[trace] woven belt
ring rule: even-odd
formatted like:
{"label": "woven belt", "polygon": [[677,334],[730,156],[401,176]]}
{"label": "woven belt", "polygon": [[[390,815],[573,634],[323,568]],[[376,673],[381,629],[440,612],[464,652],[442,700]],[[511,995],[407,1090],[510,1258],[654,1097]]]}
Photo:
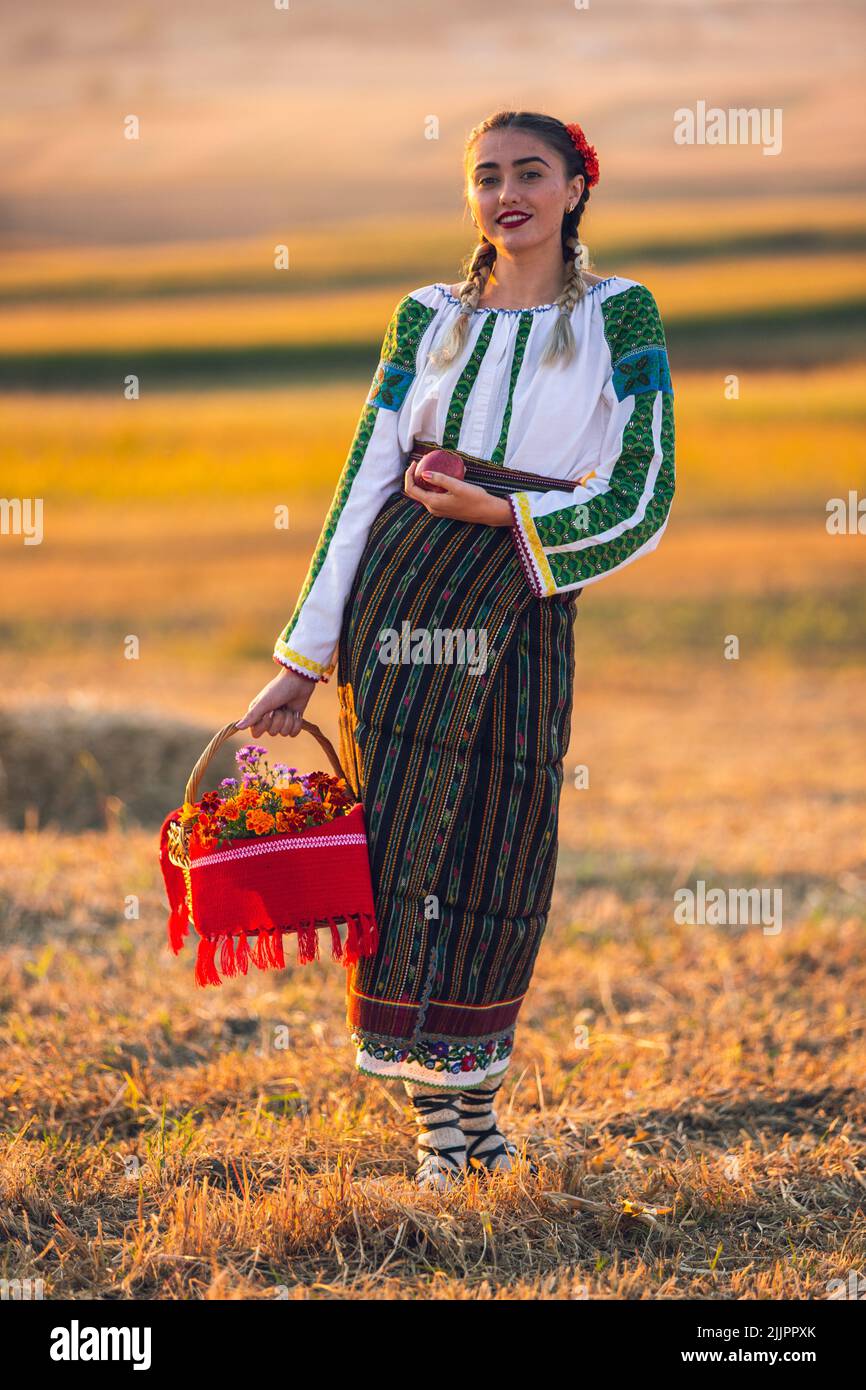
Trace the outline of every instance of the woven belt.
{"label": "woven belt", "polygon": [[[525,489],[534,490],[562,490],[573,491],[578,484],[577,480],[556,478],[515,469],[473,456],[457,449],[448,449],[443,451],[462,459],[465,467],[465,481],[482,485],[492,492],[501,491],[507,492]],[[442,447],[434,442],[414,440],[408,459],[419,461],[428,453]]]}

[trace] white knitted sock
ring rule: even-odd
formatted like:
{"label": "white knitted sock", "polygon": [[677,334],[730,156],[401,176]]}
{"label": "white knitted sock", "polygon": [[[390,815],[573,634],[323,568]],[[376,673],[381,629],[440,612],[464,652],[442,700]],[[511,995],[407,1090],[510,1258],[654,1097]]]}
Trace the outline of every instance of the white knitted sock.
{"label": "white knitted sock", "polygon": [[503,1135],[499,1128],[494,1107],[495,1098],[504,1080],[504,1071],[477,1087],[460,1091],[459,1096],[460,1125],[467,1141],[467,1166],[471,1172],[480,1165],[492,1171],[499,1169],[511,1170],[517,1147]]}
{"label": "white knitted sock", "polygon": [[456,1095],[446,1092],[436,1092],[427,1087],[406,1081],[404,1085],[407,1095],[411,1098],[416,1121],[418,1125],[417,1154],[420,1163],[415,1176],[415,1183],[423,1189],[443,1191],[462,1178],[466,1165],[466,1140],[460,1126]]}

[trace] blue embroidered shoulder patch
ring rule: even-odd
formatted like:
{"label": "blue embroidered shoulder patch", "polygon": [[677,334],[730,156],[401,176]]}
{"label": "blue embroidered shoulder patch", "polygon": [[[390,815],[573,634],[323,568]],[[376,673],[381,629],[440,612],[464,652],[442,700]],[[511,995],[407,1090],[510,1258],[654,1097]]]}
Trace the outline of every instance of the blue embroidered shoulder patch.
{"label": "blue embroidered shoulder patch", "polygon": [[618,361],[613,371],[613,387],[620,402],[628,395],[659,391],[672,393],[672,386],[666,349],[658,346],[650,346],[633,351]]}
{"label": "blue embroidered shoulder patch", "polygon": [[386,409],[399,410],[402,405],[415,374],[384,359],[379,363],[366,404]]}

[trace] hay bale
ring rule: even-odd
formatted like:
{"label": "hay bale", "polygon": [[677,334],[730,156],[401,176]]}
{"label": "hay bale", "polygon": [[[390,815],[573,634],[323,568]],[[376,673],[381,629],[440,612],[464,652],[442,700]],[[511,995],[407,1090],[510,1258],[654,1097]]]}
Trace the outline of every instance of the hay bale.
{"label": "hay bale", "polygon": [[[137,713],[134,719],[124,711],[74,708],[55,704],[30,703],[26,709],[0,706],[0,823],[10,830],[51,826],[72,831],[106,828],[107,822],[157,827],[169,811],[182,803],[187,777],[215,730],[153,714]],[[208,767],[199,789],[203,792],[235,772],[234,750],[251,740],[247,729],[221,748]]]}

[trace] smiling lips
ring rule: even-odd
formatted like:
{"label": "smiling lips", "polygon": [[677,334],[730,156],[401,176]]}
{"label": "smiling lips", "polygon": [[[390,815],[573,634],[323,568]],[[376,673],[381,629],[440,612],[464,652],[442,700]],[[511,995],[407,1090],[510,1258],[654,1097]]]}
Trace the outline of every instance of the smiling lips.
{"label": "smiling lips", "polygon": [[508,212],[501,215],[497,220],[498,224],[507,227],[512,227],[520,225],[531,218],[531,214],[514,212]]}

